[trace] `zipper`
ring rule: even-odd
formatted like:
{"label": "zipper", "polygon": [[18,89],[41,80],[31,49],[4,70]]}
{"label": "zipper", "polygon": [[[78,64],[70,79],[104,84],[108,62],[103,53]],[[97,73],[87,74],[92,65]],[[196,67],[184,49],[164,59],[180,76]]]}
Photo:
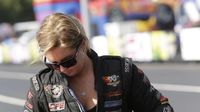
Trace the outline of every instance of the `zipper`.
{"label": "zipper", "polygon": [[73,91],[69,88],[68,87],[68,91],[70,94],[75,100],[78,106],[81,111],[81,112],[85,112],[85,110],[80,102],[75,95]]}

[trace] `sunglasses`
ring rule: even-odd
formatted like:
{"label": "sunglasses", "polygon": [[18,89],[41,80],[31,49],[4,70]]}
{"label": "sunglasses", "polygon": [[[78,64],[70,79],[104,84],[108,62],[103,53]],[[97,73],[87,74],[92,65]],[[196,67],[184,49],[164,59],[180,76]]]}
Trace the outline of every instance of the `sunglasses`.
{"label": "sunglasses", "polygon": [[61,66],[67,68],[69,68],[75,65],[76,65],[77,61],[76,59],[78,52],[79,49],[76,49],[76,51],[74,55],[70,58],[64,58],[62,62],[57,63],[51,62],[45,57],[44,60],[45,64],[49,67],[53,69],[54,69],[58,70],[60,67]]}

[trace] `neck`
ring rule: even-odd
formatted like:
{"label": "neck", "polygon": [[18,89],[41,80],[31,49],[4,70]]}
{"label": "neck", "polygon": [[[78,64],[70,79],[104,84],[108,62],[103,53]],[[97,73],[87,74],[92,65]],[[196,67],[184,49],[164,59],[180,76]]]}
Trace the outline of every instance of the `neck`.
{"label": "neck", "polygon": [[72,77],[69,79],[70,83],[78,84],[82,84],[93,81],[94,79],[94,75],[92,62],[89,58],[88,56],[85,60],[84,66],[82,70],[81,69],[80,73],[73,77]]}

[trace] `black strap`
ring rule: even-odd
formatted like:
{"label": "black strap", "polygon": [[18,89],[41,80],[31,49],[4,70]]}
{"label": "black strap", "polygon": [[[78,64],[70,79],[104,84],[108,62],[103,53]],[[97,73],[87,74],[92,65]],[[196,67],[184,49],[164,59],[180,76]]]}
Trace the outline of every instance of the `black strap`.
{"label": "black strap", "polygon": [[123,103],[122,108],[122,110],[128,112],[132,110],[126,110],[128,109],[132,109],[130,108],[131,104],[129,101],[130,101],[131,91],[132,86],[131,88],[132,83],[131,85],[132,79],[132,59],[130,58],[122,58],[122,63],[123,61],[122,66],[123,70],[122,74],[123,84],[123,100],[122,105]]}

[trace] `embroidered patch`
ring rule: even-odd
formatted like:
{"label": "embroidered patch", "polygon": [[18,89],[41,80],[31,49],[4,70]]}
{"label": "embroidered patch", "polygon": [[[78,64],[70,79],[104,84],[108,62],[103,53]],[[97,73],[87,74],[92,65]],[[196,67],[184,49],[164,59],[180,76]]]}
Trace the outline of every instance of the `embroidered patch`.
{"label": "embroidered patch", "polygon": [[36,78],[36,77],[35,75],[32,79],[33,84],[36,91],[40,90],[39,89],[39,85],[38,82]]}
{"label": "embroidered patch", "polygon": [[33,105],[28,102],[29,101],[26,101],[25,106],[25,107],[31,111],[33,109]]}
{"label": "embroidered patch", "polygon": [[129,72],[130,71],[129,62],[130,64],[129,59],[125,59],[125,72]]}
{"label": "embroidered patch", "polygon": [[115,107],[123,105],[122,104],[122,100],[115,100],[113,101],[105,101],[104,106],[104,107],[108,107],[106,108],[111,107]]}
{"label": "embroidered patch", "polygon": [[59,98],[63,92],[63,85],[57,85],[59,84],[55,85],[45,85],[44,88],[45,92],[46,92],[52,96],[54,98]]}
{"label": "embroidered patch", "polygon": [[161,104],[167,104],[168,103],[168,99],[166,97],[162,96],[161,95],[160,100]]}
{"label": "embroidered patch", "polygon": [[108,97],[118,96],[122,95],[122,93],[118,91],[113,91],[103,94]]}
{"label": "embroidered patch", "polygon": [[50,111],[58,111],[66,109],[65,108],[65,101],[61,101],[59,102],[49,103],[49,107]]}
{"label": "embroidered patch", "polygon": [[27,94],[28,99],[32,99],[33,96],[30,90],[29,90]]}
{"label": "embroidered patch", "polygon": [[117,75],[113,75],[109,76],[105,76],[104,75],[103,80],[106,85],[114,86],[115,87],[120,83],[119,76]]}

